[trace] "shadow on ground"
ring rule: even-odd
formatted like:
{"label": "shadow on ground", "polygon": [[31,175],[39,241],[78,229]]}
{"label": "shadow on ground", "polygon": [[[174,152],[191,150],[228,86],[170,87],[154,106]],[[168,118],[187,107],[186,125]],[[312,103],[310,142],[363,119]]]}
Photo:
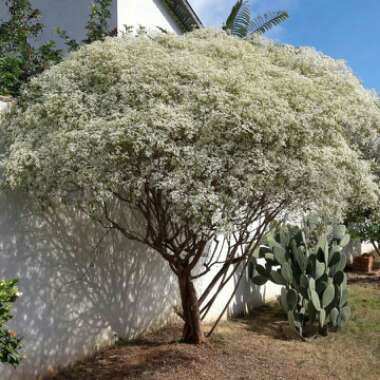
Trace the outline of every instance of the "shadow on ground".
{"label": "shadow on ground", "polygon": [[126,343],[121,342],[112,348],[104,350],[90,358],[64,370],[48,380],[207,380],[211,379],[226,380],[280,379],[285,380],[306,378],[310,380],[341,379],[356,379],[379,380],[378,371],[374,365],[367,364],[379,362],[376,349],[380,332],[378,322],[380,317],[379,288],[375,285],[359,285],[355,284],[350,286],[351,301],[353,308],[353,318],[341,332],[308,342],[304,342],[289,338],[284,332],[287,324],[279,305],[275,303],[256,309],[249,319],[240,319],[221,323],[212,338],[205,344],[198,346],[177,343],[181,327],[169,327],[157,333],[145,336],[142,340]]}
{"label": "shadow on ground", "polygon": [[262,306],[254,311],[249,317],[244,319],[234,320],[244,325],[247,330],[261,336],[266,336],[274,339],[287,340],[294,338],[288,327],[288,323],[280,306],[275,302]]}
{"label": "shadow on ground", "polygon": [[114,347],[102,350],[92,356],[69,367],[63,369],[56,375],[47,377],[45,380],[111,380],[134,379],[151,379],[162,376],[163,379],[169,372],[176,373],[178,368],[191,367],[191,364],[199,360],[196,351],[192,352],[190,345],[178,343],[178,338],[180,337],[181,329],[179,325],[164,328],[157,332],[147,335],[143,338],[133,341],[126,341],[120,340]]}

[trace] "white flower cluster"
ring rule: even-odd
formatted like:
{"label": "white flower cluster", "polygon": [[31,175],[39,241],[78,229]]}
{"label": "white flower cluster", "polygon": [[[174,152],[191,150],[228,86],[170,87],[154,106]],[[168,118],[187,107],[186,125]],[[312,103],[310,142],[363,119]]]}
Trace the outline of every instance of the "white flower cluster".
{"label": "white flower cluster", "polygon": [[117,193],[135,205],[146,201],[147,189],[164,196],[172,220],[203,226],[214,224],[228,226],[246,209],[262,204],[272,205],[282,203],[289,207],[322,206],[334,211],[344,209],[349,202],[375,198],[377,190],[370,173],[370,164],[363,159],[361,148],[379,132],[380,114],[377,96],[364,88],[343,62],[331,59],[312,50],[237,39],[217,30],[201,30],[182,36],[169,35],[111,38],[82,48],[63,62],[32,81],[25,91],[17,107],[5,116],[0,128],[7,144],[2,162],[9,186],[28,190],[40,197],[71,199],[74,191],[87,195],[80,202],[104,202]]}

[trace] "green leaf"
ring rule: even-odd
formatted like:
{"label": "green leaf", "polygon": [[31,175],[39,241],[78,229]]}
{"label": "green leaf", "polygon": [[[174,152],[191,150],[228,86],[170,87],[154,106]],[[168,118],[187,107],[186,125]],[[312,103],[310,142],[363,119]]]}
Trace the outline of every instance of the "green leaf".
{"label": "green leaf", "polygon": [[232,8],[229,15],[228,16],[224,26],[223,29],[227,30],[231,30],[238,15],[240,11],[243,6],[245,1],[241,0],[238,0]]}
{"label": "green leaf", "polygon": [[273,253],[271,253],[267,252],[269,253],[265,253],[264,258],[269,261],[274,261],[275,259]]}
{"label": "green leaf", "polygon": [[335,272],[334,279],[334,283],[339,286],[340,285],[343,283],[345,276],[344,272],[340,271],[336,273]]}
{"label": "green leaf", "polygon": [[[306,269],[307,263],[307,259],[305,249],[305,247],[301,246],[297,246],[294,244],[293,248],[292,246],[293,255],[301,271],[304,272]],[[293,242],[295,243],[294,239]]]}
{"label": "green leaf", "polygon": [[328,282],[319,280],[316,285],[316,290],[319,295],[322,295],[327,287],[328,286]]}
{"label": "green leaf", "polygon": [[316,319],[317,313],[317,311],[313,305],[312,301],[311,303],[310,301],[307,306],[307,307],[309,318],[312,324]]}
{"label": "green leaf", "polygon": [[256,34],[263,34],[265,33],[274,27],[288,19],[289,15],[286,11],[276,11],[274,12],[268,12],[261,16],[255,17],[251,22],[249,26],[249,35]]}
{"label": "green leaf", "polygon": [[321,327],[323,327],[325,325],[326,315],[326,311],[323,309],[322,308],[319,312],[319,322]]}
{"label": "green leaf", "polygon": [[255,270],[256,270],[258,274],[264,277],[267,277],[268,275],[266,268],[265,268],[261,265],[260,264],[256,264],[255,266]]}
{"label": "green leaf", "polygon": [[280,239],[280,243],[282,247],[284,247],[288,246],[290,239],[289,232],[287,228],[280,228],[279,233]]}
{"label": "green leaf", "polygon": [[320,262],[317,260],[316,259],[315,266],[315,278],[318,279],[324,275],[326,268],[325,264]]}
{"label": "green leaf", "polygon": [[259,276],[261,275],[257,276],[256,276],[252,278],[253,283],[259,286],[261,286],[265,284],[268,280],[268,278],[263,276]]}
{"label": "green leaf", "polygon": [[326,265],[328,265],[329,259],[329,243],[327,239],[327,237],[325,237],[323,250],[324,254],[324,260]]}
{"label": "green leaf", "polygon": [[314,279],[315,278],[310,277],[308,281],[309,283],[309,289],[315,290],[316,288],[316,283]]}
{"label": "green leaf", "polygon": [[297,305],[298,301],[298,293],[293,289],[289,289],[287,292],[286,296],[287,308],[289,310],[294,310]]}
{"label": "green leaf", "polygon": [[283,277],[288,283],[292,283],[293,279],[293,272],[290,263],[286,262],[282,265],[281,269],[281,273]]}
{"label": "green leaf", "polygon": [[289,311],[288,314],[288,321],[290,326],[297,334],[301,334],[302,332],[301,327],[302,329],[302,327],[299,321],[296,321],[293,311]]}
{"label": "green leaf", "polygon": [[342,247],[335,242],[337,241],[333,241],[332,244],[332,246],[330,252],[330,257],[332,257],[332,256],[335,252],[339,252],[339,254],[342,250]]}
{"label": "green leaf", "polygon": [[335,225],[333,231],[333,233],[334,239],[341,240],[345,237],[346,233],[346,227],[343,225]]}
{"label": "green leaf", "polygon": [[342,322],[346,322],[350,319],[351,315],[351,308],[348,306],[344,306],[346,307],[343,307],[341,312]]}
{"label": "green leaf", "polygon": [[338,323],[339,311],[337,308],[333,308],[330,313],[330,320],[333,326],[336,327]]}
{"label": "green leaf", "polygon": [[321,310],[321,306],[319,297],[316,291],[310,288],[308,290],[309,297],[312,302],[313,305],[316,310],[319,311]]}
{"label": "green leaf", "polygon": [[273,269],[270,274],[271,281],[275,283],[275,284],[282,285],[287,285],[287,282],[282,275],[280,270],[273,271]]}
{"label": "green leaf", "polygon": [[350,235],[346,234],[342,239],[340,242],[340,245],[343,247],[347,246],[347,245],[350,241]]}
{"label": "green leaf", "polygon": [[300,284],[301,288],[306,289],[307,289],[309,285],[309,281],[307,277],[306,276],[302,274],[300,277]]}
{"label": "green leaf", "polygon": [[274,247],[273,248],[273,252],[275,260],[281,265],[282,265],[286,262],[285,251],[283,247],[276,246]]}
{"label": "green leaf", "polygon": [[334,300],[335,294],[335,287],[331,284],[327,286],[323,293],[322,300],[322,304],[323,308],[325,308],[330,305],[333,300]]}
{"label": "green leaf", "polygon": [[343,271],[345,269],[347,262],[347,258],[345,254],[341,254],[339,263],[337,264],[336,264],[335,268],[334,268],[336,272],[339,271]]}
{"label": "green leaf", "polygon": [[334,252],[331,256],[328,263],[330,267],[335,265],[340,262],[341,257],[341,253],[339,252]]}
{"label": "green leaf", "polygon": [[348,299],[348,290],[345,288],[341,290],[341,293],[339,305],[340,307],[344,307],[347,303]]}
{"label": "green leaf", "polygon": [[287,291],[285,287],[281,288],[281,292],[280,301],[282,307],[285,312],[288,313],[289,309],[288,311],[287,295]]}
{"label": "green leaf", "polygon": [[248,33],[248,29],[251,21],[251,14],[249,1],[243,0],[238,0],[232,9],[229,15],[223,28],[226,30],[231,32],[231,34],[242,38],[246,37]]}

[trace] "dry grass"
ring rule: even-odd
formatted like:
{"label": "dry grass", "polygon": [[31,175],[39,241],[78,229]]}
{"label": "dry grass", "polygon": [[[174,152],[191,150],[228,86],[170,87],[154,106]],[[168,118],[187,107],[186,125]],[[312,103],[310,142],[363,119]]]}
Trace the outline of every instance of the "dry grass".
{"label": "dry grass", "polygon": [[60,372],[53,380],[164,380],[216,379],[220,380],[271,379],[368,379],[379,380],[380,358],[380,279],[369,282],[362,282],[350,285],[353,318],[341,332],[307,343],[292,339],[282,313],[276,304],[263,307],[249,320],[238,320],[222,323],[216,333],[208,343],[197,347],[181,344],[176,341],[180,332],[178,328],[165,329],[138,342],[121,344],[98,353],[92,357]]}

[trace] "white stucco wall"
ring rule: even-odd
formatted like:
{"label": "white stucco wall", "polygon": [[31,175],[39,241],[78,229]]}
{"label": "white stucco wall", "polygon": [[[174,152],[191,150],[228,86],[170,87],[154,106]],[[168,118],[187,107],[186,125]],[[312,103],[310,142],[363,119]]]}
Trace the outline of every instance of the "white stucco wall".
{"label": "white stucco wall", "polygon": [[172,18],[159,0],[118,0],[117,8],[118,30],[121,31],[125,30],[124,25],[132,26],[136,29],[141,25],[152,31],[157,31],[157,26],[164,28],[170,32],[180,33],[180,30]]}
{"label": "white stucco wall", "polygon": [[114,336],[132,339],[148,329],[159,326],[171,318],[173,305],[177,297],[177,286],[169,268],[158,255],[152,254],[142,245],[130,242],[115,234],[106,234],[81,215],[51,211],[40,215],[32,210],[25,196],[4,193],[0,197],[0,278],[19,278],[22,297],[17,301],[11,326],[23,337],[23,351],[26,357],[18,370],[0,367],[0,379],[32,379],[51,368],[67,364],[95,351],[100,346],[112,343]]}
{"label": "white stucco wall", "polygon": [[[224,313],[222,320],[226,320],[230,317],[245,316],[251,313],[254,308],[276,299],[281,293],[281,287],[269,281],[263,286],[257,286],[249,279],[249,268],[245,269],[237,289],[236,288],[243,269],[243,262],[225,286],[223,290],[215,301],[212,308],[207,315],[204,322],[212,322],[218,318],[225,308],[226,304],[235,290],[236,292],[233,297],[229,306]],[[221,268],[223,264],[217,264],[212,267],[210,272],[209,272],[198,280],[197,287],[200,295]],[[220,250],[216,250],[217,254],[213,260],[223,262],[226,256],[227,250],[227,244],[223,244],[223,234],[218,237]],[[258,259],[259,263],[265,265],[265,259]],[[214,241],[209,251],[211,251],[216,244]],[[194,272],[198,273],[203,269],[201,268]],[[212,297],[213,293],[212,291],[208,299]],[[231,268],[229,273],[233,272]]]}
{"label": "white stucco wall", "polygon": [[[17,301],[11,326],[23,337],[23,351],[25,358],[17,371],[7,367],[0,368],[0,379],[5,380],[31,380],[48,371],[68,364],[90,354],[102,346],[111,344],[116,336],[131,340],[147,330],[160,326],[174,318],[173,307],[178,302],[178,291],[177,284],[166,262],[143,246],[125,239],[116,234],[107,234],[81,215],[53,210],[40,214],[31,209],[29,200],[24,195],[2,194],[0,198],[0,278],[19,278],[22,297]],[[242,283],[225,317],[244,314],[268,298],[268,286],[257,289],[247,278]],[[226,287],[208,316],[207,321],[215,319],[223,308],[233,290],[237,275]]]}

